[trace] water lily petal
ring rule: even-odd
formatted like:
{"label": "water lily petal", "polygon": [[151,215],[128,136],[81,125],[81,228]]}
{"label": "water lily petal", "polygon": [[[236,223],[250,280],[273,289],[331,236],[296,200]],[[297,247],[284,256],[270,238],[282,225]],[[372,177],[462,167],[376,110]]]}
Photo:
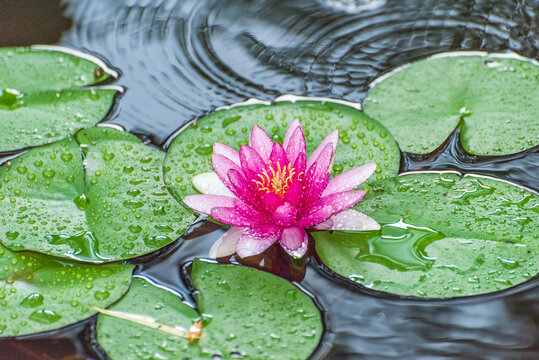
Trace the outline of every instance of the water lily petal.
{"label": "water lily petal", "polygon": [[304,195],[302,209],[302,214],[309,212],[314,203],[318,200],[329,182],[330,176],[329,169],[333,156],[333,148],[331,144],[327,144],[318,157],[318,160],[309,169],[304,179],[305,188],[304,186]]}
{"label": "water lily petal", "polygon": [[306,157],[306,153],[300,153],[296,158],[294,163],[293,164],[294,169],[296,170],[296,174],[302,178],[303,178],[305,174],[307,158]]}
{"label": "water lily petal", "polygon": [[308,236],[304,229],[300,227],[295,226],[291,226],[284,229],[282,233],[279,241],[284,250],[291,256],[296,258],[300,258],[304,256],[308,248]]}
{"label": "water lily petal", "polygon": [[[305,139],[302,127],[300,126],[295,129],[294,133],[290,136],[290,142],[286,145],[283,144],[284,149],[286,149],[286,155],[290,163],[295,165],[299,156],[303,159],[299,162],[306,165],[306,146]],[[305,170],[304,165],[301,169],[295,168],[299,173]]]}
{"label": "water lily petal", "polygon": [[273,214],[273,219],[275,223],[281,226],[289,226],[293,224],[296,220],[297,210],[294,206],[287,202],[285,202],[277,208]]}
{"label": "water lily petal", "polygon": [[339,175],[330,180],[327,186],[323,192],[322,197],[335,193],[337,193],[355,189],[372,175],[376,169],[376,164],[371,163],[353,169]]}
{"label": "water lily petal", "polygon": [[282,205],[284,201],[280,196],[274,193],[270,192],[263,195],[261,203],[264,207],[269,213],[273,213],[276,209]]}
{"label": "water lily petal", "polygon": [[254,125],[249,139],[249,144],[262,158],[264,162],[267,162],[270,156],[272,150],[273,142],[268,134],[261,128],[257,125]]}
{"label": "water lily petal", "polygon": [[259,222],[253,219],[247,217],[241,212],[234,207],[214,207],[211,211],[210,215],[216,220],[229,225],[239,227],[243,227],[260,226]]}
{"label": "water lily petal", "polygon": [[253,183],[248,181],[243,174],[238,171],[232,168],[228,173],[228,181],[230,190],[242,201],[261,211],[264,209],[263,205],[260,201],[260,197],[254,187]]}
{"label": "water lily petal", "polygon": [[291,138],[295,131],[299,128],[303,133],[301,124],[299,120],[300,119],[295,118],[289,125],[287,129],[287,131],[284,137],[283,144],[283,148],[287,149],[290,143]]}
{"label": "water lily petal", "polygon": [[306,227],[310,227],[325,221],[332,216],[349,208],[354,205],[362,199],[366,193],[364,190],[355,191],[354,190],[333,194],[319,199],[314,206],[310,209],[309,213],[301,218],[296,224],[297,226]]}
{"label": "water lily petal", "polygon": [[315,184],[318,179],[324,177],[330,173],[330,167],[335,153],[332,144],[328,144],[321,152],[317,159],[308,170],[306,174],[305,180],[311,182],[311,185]]}
{"label": "water lily petal", "polygon": [[236,252],[241,258],[257,255],[263,252],[271,246],[274,242],[278,240],[282,232],[280,228],[274,225],[264,225],[264,226],[248,228],[241,236],[236,247]]}
{"label": "water lily petal", "polygon": [[246,229],[242,227],[232,227],[215,242],[211,247],[209,251],[209,257],[217,259],[217,258],[229,256],[235,253],[237,244],[241,235]]}
{"label": "water lily petal", "polygon": [[244,173],[249,180],[257,178],[257,174],[261,174],[263,170],[266,166],[266,161],[264,161],[260,154],[253,148],[244,144],[240,149],[239,153],[241,165]]}
{"label": "water lily petal", "polygon": [[214,195],[222,195],[232,197],[236,196],[228,189],[215,172],[208,172],[195,175],[192,179],[192,183],[194,188],[198,191],[203,194]]}
{"label": "water lily petal", "polygon": [[272,151],[270,157],[270,162],[274,164],[275,164],[279,163],[282,169],[288,165],[288,159],[286,155],[285,151],[283,147],[280,143],[276,142],[274,143],[273,144]]}
{"label": "water lily petal", "polygon": [[233,162],[239,166],[240,166],[240,163],[239,152],[231,147],[227,145],[220,143],[215,143],[213,146],[213,153],[222,155],[228,158],[233,161]]}
{"label": "water lily petal", "polygon": [[218,195],[191,195],[186,197],[182,200],[188,207],[197,212],[204,214],[211,215],[211,210],[215,207],[234,207],[237,200],[236,198],[226,196]]}
{"label": "water lily petal", "polygon": [[219,178],[224,184],[228,188],[234,193],[233,189],[231,188],[231,184],[229,180],[228,173],[232,168],[242,174],[242,168],[233,161],[227,157],[223,155],[214,153],[211,160],[212,162],[212,166],[214,170],[217,174]]}
{"label": "water lily petal", "polygon": [[307,162],[306,170],[307,168],[307,170],[317,161],[319,156],[327,145],[331,144],[333,151],[333,153],[335,153],[338,143],[338,130],[335,130],[329,134],[320,144],[315,150],[310,157]]}
{"label": "water lily petal", "polygon": [[248,205],[240,201],[237,201],[234,206],[237,211],[244,217],[255,221],[259,224],[263,224],[268,223],[269,219],[267,215]]}
{"label": "water lily petal", "polygon": [[297,181],[293,183],[292,184],[285,194],[284,199],[287,202],[294,206],[294,207],[298,208],[299,205],[301,201],[303,190],[303,186],[302,182],[298,181]]}
{"label": "water lily petal", "polygon": [[327,220],[315,226],[315,230],[331,230],[354,231],[369,231],[380,230],[381,228],[380,224],[375,220],[367,215],[352,209],[348,209],[332,216]]}

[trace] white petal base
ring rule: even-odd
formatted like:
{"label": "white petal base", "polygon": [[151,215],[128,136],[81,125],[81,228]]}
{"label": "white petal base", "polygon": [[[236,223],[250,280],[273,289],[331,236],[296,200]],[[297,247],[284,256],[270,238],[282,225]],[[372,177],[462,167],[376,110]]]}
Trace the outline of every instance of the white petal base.
{"label": "white petal base", "polygon": [[209,257],[217,259],[217,258],[229,256],[236,252],[236,246],[238,241],[245,229],[240,227],[232,227],[215,242],[212,246],[209,251]]}
{"label": "white petal base", "polygon": [[349,209],[333,216],[327,220],[315,226],[315,230],[330,230],[353,231],[371,231],[380,230],[381,228],[380,224],[372,218],[362,213],[352,209]]}
{"label": "white petal base", "polygon": [[208,172],[195,175],[192,179],[192,183],[194,188],[198,191],[203,194],[214,195],[222,195],[231,197],[235,198],[236,197],[223,183],[215,172]]}
{"label": "white petal base", "polygon": [[281,234],[280,233],[279,228],[273,225],[263,225],[261,226],[248,228],[241,236],[236,247],[236,254],[242,258],[258,255],[262,253],[275,243],[279,238]]}

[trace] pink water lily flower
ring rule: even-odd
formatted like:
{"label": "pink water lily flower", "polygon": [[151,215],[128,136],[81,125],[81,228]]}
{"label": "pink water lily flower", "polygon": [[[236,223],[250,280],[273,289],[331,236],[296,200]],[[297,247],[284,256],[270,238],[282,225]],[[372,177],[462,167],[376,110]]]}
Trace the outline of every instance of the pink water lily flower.
{"label": "pink water lily flower", "polygon": [[218,221],[233,226],[211,247],[210,256],[215,257],[229,256],[235,252],[241,257],[253,256],[263,252],[278,240],[287,253],[296,258],[304,256],[308,246],[308,236],[305,229],[328,230],[377,230],[381,226],[371,218],[350,208],[363,198],[365,191],[355,189],[374,173],[376,164],[363,165],[330,179],[330,169],[338,143],[338,130],[331,132],[307,160],[305,138],[300,122],[296,119],[289,126],[282,145],[273,141],[267,133],[255,124],[250,136],[249,145],[242,146],[239,151],[218,142],[213,146],[212,165],[215,173],[205,173],[193,177],[193,186],[204,194],[187,196],[182,201],[196,212],[209,215]]}

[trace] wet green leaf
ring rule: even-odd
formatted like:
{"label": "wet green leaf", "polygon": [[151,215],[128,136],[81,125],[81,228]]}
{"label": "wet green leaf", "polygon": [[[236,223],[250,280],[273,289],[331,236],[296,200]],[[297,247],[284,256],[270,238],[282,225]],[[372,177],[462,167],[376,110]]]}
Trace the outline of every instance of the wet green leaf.
{"label": "wet green leaf", "polygon": [[191,184],[191,180],[194,175],[212,170],[211,161],[212,145],[217,141],[238,149],[242,145],[247,143],[253,125],[258,124],[273,137],[274,141],[282,141],[290,122],[296,118],[301,120],[307,143],[308,156],[333,129],[340,129],[339,143],[333,167],[334,175],[367,163],[375,162],[378,167],[373,179],[381,179],[397,175],[400,163],[400,153],[393,138],[385,128],[359,111],[347,106],[329,102],[297,101],[296,103],[279,102],[270,106],[262,105],[253,105],[237,107],[231,109],[218,111],[199,120],[182,131],[174,140],[168,151],[165,163],[165,180],[179,199],[189,194],[196,193]]}
{"label": "wet green leaf", "polygon": [[[70,138],[48,145],[32,149],[0,168],[0,241],[12,250],[26,249],[57,256],[72,258],[84,261],[106,261],[130,258],[151,252],[175,240],[191,223],[193,216],[170,195],[162,180],[162,164],[165,154],[157,149],[145,145],[133,135],[110,128],[98,127],[79,131],[77,140]],[[83,156],[86,165],[83,169]]]}
{"label": "wet green leaf", "polygon": [[426,297],[450,297],[482,294],[504,289],[526,281],[539,272],[539,244],[537,240],[537,225],[539,221],[539,197],[516,186],[488,178],[469,176],[460,179],[456,174],[412,174],[374,183],[366,197],[354,208],[371,216],[383,225],[379,232],[364,233],[322,232],[314,233],[317,253],[324,264],[339,274],[367,287],[396,294]]}
{"label": "wet green leaf", "polygon": [[14,253],[0,245],[0,336],[14,336],[55,329],[82,320],[95,314],[92,306],[104,307],[113,303],[125,293],[129,286],[133,267],[128,265],[83,265],[65,261],[56,260],[50,257],[28,252]]}
{"label": "wet green leaf", "polygon": [[102,61],[89,55],[72,51],[66,48],[49,46],[35,46],[18,48],[0,48],[0,131],[3,135],[0,141],[0,151],[7,151],[50,143],[71,135],[81,128],[91,126],[102,120],[109,110],[117,91],[111,88],[90,86],[110,77],[113,72]]}
{"label": "wet green leaf", "polygon": [[[167,334],[155,329],[105,315],[99,315],[97,328],[98,342],[112,359],[144,358],[175,359],[207,359],[216,354],[227,360],[232,352],[243,354],[245,359],[269,360],[274,359],[306,359],[317,348],[323,329],[321,315],[311,298],[287,281],[256,269],[241,266],[209,264],[196,259],[193,265],[191,275],[198,292],[196,297],[198,309],[203,316],[203,338],[191,344],[184,338]],[[180,326],[187,329],[199,318],[198,313],[180,300],[178,296],[155,286],[142,279],[134,279],[131,290],[121,301],[111,307],[111,310],[150,316],[160,323],[172,326]]]}
{"label": "wet green leaf", "polygon": [[539,130],[538,124],[539,103],[539,67],[531,62],[494,55],[490,55],[486,56],[457,56],[435,57],[416,62],[394,73],[375,85],[370,91],[364,103],[364,111],[370,116],[378,120],[388,128],[404,151],[424,154],[432,151],[439,146],[462,121],[461,140],[464,147],[470,153],[480,155],[499,155],[520,152],[539,144]]}

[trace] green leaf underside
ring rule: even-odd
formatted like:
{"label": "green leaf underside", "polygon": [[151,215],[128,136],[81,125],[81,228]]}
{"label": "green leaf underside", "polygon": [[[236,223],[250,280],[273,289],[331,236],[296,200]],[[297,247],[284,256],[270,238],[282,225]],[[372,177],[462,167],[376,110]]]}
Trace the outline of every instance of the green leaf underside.
{"label": "green leaf underside", "polygon": [[[161,178],[164,153],[145,145],[133,135],[113,129],[97,127],[80,131],[76,137],[79,142],[71,138],[30,150],[19,157],[0,167],[0,241],[12,250],[32,250],[41,253],[91,262],[127,259],[154,251],[178,238],[190,224],[193,216],[173,198],[167,190]],[[83,155],[87,169],[83,169]]]}
{"label": "green leaf underside", "polygon": [[177,136],[168,151],[164,166],[165,180],[180,200],[187,195],[196,193],[190,181],[194,175],[212,170],[211,163],[212,144],[220,142],[239,150],[241,145],[247,144],[252,127],[256,124],[263,128],[276,141],[281,142],[291,121],[297,117],[301,122],[306,136],[308,156],[334,128],[340,131],[339,142],[333,167],[334,175],[364,164],[375,162],[378,167],[373,179],[381,179],[397,175],[400,163],[400,153],[393,138],[384,127],[361,112],[346,106],[328,102],[300,101],[295,103],[279,102],[272,105],[253,105],[237,107],[231,109],[218,111],[198,120],[196,125],[190,125]]}
{"label": "green leaf underside", "polygon": [[111,107],[116,90],[83,88],[107,79],[110,75],[93,62],[64,52],[24,47],[22,48],[0,48],[0,132],[4,135],[0,141],[0,151],[7,151],[54,142],[74,133],[79,129],[95,125],[105,116]]}
{"label": "green leaf underside", "polygon": [[[204,319],[203,338],[190,345],[187,339],[166,334],[154,329],[104,315],[99,315],[97,328],[98,342],[112,359],[142,358],[149,359],[207,359],[216,354],[228,360],[231,352],[241,353],[248,359],[268,360],[273,359],[306,359],[316,349],[323,331],[321,314],[310,298],[289,282],[270,274],[254,269],[240,266],[211,264],[195,259],[191,275],[198,290],[197,306]],[[163,324],[189,329],[192,323],[200,317],[197,312],[180,300],[177,296],[140,279],[133,279],[132,288],[122,300],[113,306],[112,310],[148,315]]]}
{"label": "green leaf underside", "polygon": [[470,153],[480,155],[500,155],[514,153],[539,145],[539,127],[537,126],[539,109],[539,67],[527,61],[491,56],[454,56],[439,58],[431,58],[413,63],[408,67],[394,73],[373,87],[363,105],[364,111],[370,116],[378,120],[388,128],[404,151],[423,154],[431,152],[444,141],[462,120],[461,139],[464,148]]}
{"label": "green leaf underside", "polygon": [[413,174],[373,183],[365,199],[354,208],[371,216],[382,224],[382,230],[369,233],[315,232],[316,250],[323,263],[338,274],[377,290],[403,295],[441,298],[482,294],[504,289],[521,283],[536,275],[539,270],[539,242],[537,236],[537,224],[539,220],[539,197],[518,187],[491,179],[469,176],[461,179],[455,174]]}
{"label": "green leaf underside", "polygon": [[129,287],[133,267],[129,265],[106,265],[76,264],[66,261],[60,261],[43,255],[32,253],[14,253],[0,245],[0,336],[13,336],[51,330],[80,321],[95,314],[92,306],[104,307],[113,303],[123,295]]}

